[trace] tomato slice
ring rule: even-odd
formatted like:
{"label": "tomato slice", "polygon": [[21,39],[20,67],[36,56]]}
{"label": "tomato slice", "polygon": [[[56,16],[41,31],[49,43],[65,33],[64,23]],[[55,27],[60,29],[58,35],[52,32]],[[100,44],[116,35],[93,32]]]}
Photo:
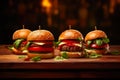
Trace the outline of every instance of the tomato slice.
{"label": "tomato slice", "polygon": [[34,52],[52,52],[53,50],[53,48],[51,47],[46,47],[36,46],[32,46],[28,48],[29,51]]}
{"label": "tomato slice", "polygon": [[108,47],[108,44],[103,44],[99,46],[100,45],[95,44],[91,44],[91,48],[94,48],[99,49]]}
{"label": "tomato slice", "polygon": [[24,45],[28,44],[27,43],[27,41],[25,40],[21,43]]}
{"label": "tomato slice", "polygon": [[80,44],[80,41],[79,41],[75,39],[65,39],[67,40],[63,40],[61,41],[66,43],[66,45],[70,46],[74,46],[74,44]]}

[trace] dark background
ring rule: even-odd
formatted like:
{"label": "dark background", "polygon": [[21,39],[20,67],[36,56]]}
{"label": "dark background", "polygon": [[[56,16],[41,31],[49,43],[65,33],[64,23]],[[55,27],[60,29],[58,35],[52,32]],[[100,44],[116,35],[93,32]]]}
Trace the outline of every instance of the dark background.
{"label": "dark background", "polygon": [[[85,36],[89,31],[94,30],[94,27],[97,26],[97,29],[100,29],[106,32],[107,35],[110,40],[110,44],[113,45],[119,45],[120,43],[120,29],[119,31],[120,23],[120,0],[49,0],[52,6],[49,13],[46,12],[46,8],[43,8],[41,4],[43,0],[0,0],[0,44],[12,44],[13,40],[12,39],[12,35],[14,32],[14,31],[22,28],[22,25],[25,25],[25,28],[27,28],[33,31],[33,30],[37,30],[39,25],[41,26],[41,29],[45,29],[49,30],[53,33],[55,37],[55,41],[57,41],[58,37],[59,37],[60,33],[67,29],[69,29],[68,26],[68,25],[72,25],[72,28],[75,29],[79,30],[83,35],[85,38]],[[48,19],[49,16],[51,20],[51,23],[47,21]]]}

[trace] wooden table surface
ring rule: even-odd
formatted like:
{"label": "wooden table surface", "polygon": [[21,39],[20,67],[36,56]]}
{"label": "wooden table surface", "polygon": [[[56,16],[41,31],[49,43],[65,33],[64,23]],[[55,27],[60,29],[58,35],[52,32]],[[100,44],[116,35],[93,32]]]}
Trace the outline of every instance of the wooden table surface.
{"label": "wooden table surface", "polygon": [[[68,59],[61,61],[57,61],[53,58],[54,59],[43,59],[40,61],[35,62],[31,61],[24,61],[24,60],[19,58],[20,55],[16,55],[11,52],[7,47],[9,46],[7,45],[0,45],[0,78],[102,78],[100,77],[109,78],[120,78],[120,55],[104,55],[100,58],[93,59],[87,58],[72,59]],[[111,52],[113,50],[120,50],[120,46],[118,45],[111,45],[110,48]]]}

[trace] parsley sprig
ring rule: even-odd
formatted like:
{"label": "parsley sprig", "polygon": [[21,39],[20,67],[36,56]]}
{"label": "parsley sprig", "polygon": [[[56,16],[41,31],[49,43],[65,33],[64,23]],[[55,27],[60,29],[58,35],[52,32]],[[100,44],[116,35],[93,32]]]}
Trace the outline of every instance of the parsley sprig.
{"label": "parsley sprig", "polygon": [[40,56],[36,56],[32,58],[31,59],[31,60],[37,62],[35,61],[40,61],[41,59],[41,57]]}

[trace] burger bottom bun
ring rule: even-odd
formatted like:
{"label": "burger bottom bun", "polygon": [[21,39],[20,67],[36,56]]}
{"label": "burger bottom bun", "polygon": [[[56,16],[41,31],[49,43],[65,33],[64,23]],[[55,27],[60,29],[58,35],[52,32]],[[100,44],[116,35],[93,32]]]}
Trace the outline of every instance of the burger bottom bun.
{"label": "burger bottom bun", "polygon": [[[84,56],[84,53],[82,52],[66,52],[66,53],[69,59],[70,58],[79,58]],[[64,51],[60,51],[60,55],[63,55],[61,54],[65,52]]]}
{"label": "burger bottom bun", "polygon": [[14,54],[19,55],[27,55],[27,53],[19,52],[13,52]]}
{"label": "burger bottom bun", "polygon": [[108,52],[108,50],[106,49],[96,50],[98,49],[85,49],[85,53],[86,52],[89,54],[93,53],[102,54],[107,54]]}
{"label": "burger bottom bun", "polygon": [[17,49],[13,47],[12,50],[13,53],[17,55],[27,55],[27,52],[22,52],[22,51]]}
{"label": "burger bottom bun", "polygon": [[31,52],[27,53],[27,56],[30,58],[37,57],[35,56],[40,56],[40,58],[45,59],[53,58],[54,56],[55,55],[51,52],[52,53],[29,53]]}

